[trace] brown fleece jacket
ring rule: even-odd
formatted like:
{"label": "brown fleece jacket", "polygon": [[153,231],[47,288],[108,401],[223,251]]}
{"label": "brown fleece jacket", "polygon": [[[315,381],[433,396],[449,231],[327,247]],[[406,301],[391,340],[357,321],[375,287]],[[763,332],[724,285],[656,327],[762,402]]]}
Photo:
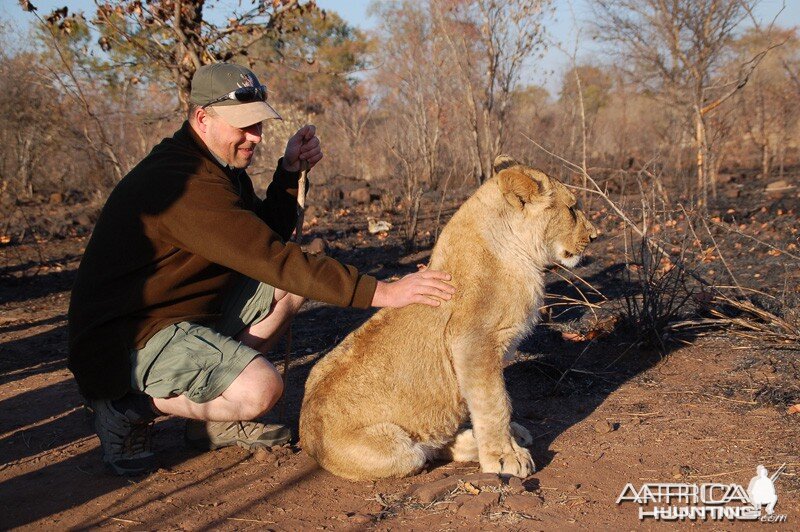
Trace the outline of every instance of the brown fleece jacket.
{"label": "brown fleece jacket", "polygon": [[164,139],[115,187],[101,213],[80,264],[69,307],[69,365],[83,394],[89,398],[117,398],[130,391],[130,349],[142,347],[157,331],[173,323],[185,321],[209,325],[219,319],[223,293],[236,271],[294,294],[340,306],[369,307],[377,281],[331,258],[306,255],[295,243],[286,243],[296,222],[296,194],[298,174],[283,171],[280,161],[264,200],[257,199],[247,173],[225,169],[194,137],[187,122],[173,137]]}

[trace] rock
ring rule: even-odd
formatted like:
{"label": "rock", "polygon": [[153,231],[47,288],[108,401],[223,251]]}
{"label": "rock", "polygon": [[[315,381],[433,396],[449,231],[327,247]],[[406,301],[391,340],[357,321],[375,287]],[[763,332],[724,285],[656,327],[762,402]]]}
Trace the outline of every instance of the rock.
{"label": "rock", "polygon": [[594,423],[594,428],[595,432],[599,434],[603,434],[613,432],[614,428],[613,424],[605,420],[601,420]]}
{"label": "rock", "polygon": [[738,198],[741,194],[741,188],[738,186],[733,186],[729,187],[726,187],[723,192],[724,196],[729,199],[734,199]]}
{"label": "rock", "polygon": [[790,185],[786,180],[779,180],[768,184],[765,189],[765,193],[768,198],[773,199],[779,199],[791,193],[795,190],[795,187]]}
{"label": "rock", "polygon": [[261,448],[257,448],[252,455],[255,461],[269,465],[278,462],[278,456],[265,449]]}
{"label": "rock", "polygon": [[499,493],[493,492],[484,492],[474,496],[468,495],[463,495],[456,497],[455,501],[460,505],[456,514],[466,517],[478,517],[492,505],[499,503]]}
{"label": "rock", "polygon": [[88,215],[85,214],[81,214],[75,218],[75,220],[79,226],[88,226],[92,225],[92,222]]}
{"label": "rock", "polygon": [[510,494],[505,497],[504,504],[510,511],[525,514],[532,515],[534,511],[542,506],[543,502],[539,497],[532,494]]}
{"label": "rock", "polygon": [[389,222],[381,220],[377,220],[373,218],[367,218],[368,226],[368,232],[371,234],[376,234],[382,232],[388,232],[392,228],[392,224]]}
{"label": "rock", "polygon": [[303,247],[304,251],[308,253],[313,255],[317,255],[326,253],[327,249],[327,243],[321,238],[314,238],[309,244]]}
{"label": "rock", "polygon": [[49,196],[49,203],[52,204],[61,204],[63,201],[63,195],[59,193],[54,193]]}
{"label": "rock", "polygon": [[372,522],[372,516],[364,514],[358,513],[349,516],[348,521],[355,524],[366,524]]}
{"label": "rock", "polygon": [[791,187],[791,185],[785,180],[780,180],[769,183],[766,187],[766,190],[771,190],[787,188]]}
{"label": "rock", "polygon": [[464,477],[461,479],[466,483],[468,482],[477,488],[492,487],[498,488],[504,485],[503,480],[497,473],[480,473],[476,474],[472,474]]}
{"label": "rock", "polygon": [[525,487],[522,479],[518,477],[510,477],[508,480],[508,485],[512,493],[523,493],[527,491]]}
{"label": "rock", "polygon": [[352,200],[360,204],[366,204],[370,202],[371,198],[370,191],[368,187],[360,187],[350,191],[348,197]]}
{"label": "rock", "polygon": [[430,503],[440,498],[447,493],[453,490],[458,486],[459,478],[456,476],[451,476],[440,480],[420,485],[412,485],[407,493],[424,504]]}

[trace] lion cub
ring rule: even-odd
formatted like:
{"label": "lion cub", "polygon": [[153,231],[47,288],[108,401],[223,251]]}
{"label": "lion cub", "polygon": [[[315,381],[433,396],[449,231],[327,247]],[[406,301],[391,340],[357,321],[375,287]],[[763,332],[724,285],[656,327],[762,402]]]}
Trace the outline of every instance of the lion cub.
{"label": "lion cub", "polygon": [[[428,459],[439,458],[480,462],[481,470],[525,477],[535,470],[529,451],[522,446],[532,441],[526,429],[510,421],[511,409],[503,378],[504,359],[512,357],[521,339],[531,331],[544,295],[544,269],[555,262],[574,268],[588,243],[598,235],[596,230],[576,206],[575,196],[559,181],[503,155],[495,161],[496,176],[486,181],[458,210],[443,231],[431,255],[430,268],[450,273],[457,294],[437,308],[419,305],[382,309],[313,367],[306,384],[300,420],[300,437],[303,448],[328,471],[351,480],[406,476],[420,471]],[[459,430],[468,419],[473,428]]]}

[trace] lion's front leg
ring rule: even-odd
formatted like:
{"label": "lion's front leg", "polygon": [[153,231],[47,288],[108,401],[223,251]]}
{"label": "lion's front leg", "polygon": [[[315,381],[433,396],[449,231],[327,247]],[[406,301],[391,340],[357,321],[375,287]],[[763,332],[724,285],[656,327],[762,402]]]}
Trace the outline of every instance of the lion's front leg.
{"label": "lion's front leg", "polygon": [[471,417],[474,435],[478,445],[478,456],[482,471],[526,477],[534,471],[535,467],[529,451],[518,444],[514,437],[516,435],[523,441],[530,438],[525,429],[518,431],[515,426],[513,435],[510,419],[511,408],[502,373],[501,362],[502,358],[491,353],[474,353],[460,352],[454,348],[454,363],[461,392],[466,401]]}

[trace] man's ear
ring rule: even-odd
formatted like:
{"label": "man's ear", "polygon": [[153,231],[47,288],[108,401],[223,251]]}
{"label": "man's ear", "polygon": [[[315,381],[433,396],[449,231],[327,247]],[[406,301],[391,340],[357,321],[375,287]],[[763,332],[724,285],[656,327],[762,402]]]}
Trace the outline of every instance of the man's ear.
{"label": "man's ear", "polygon": [[549,179],[544,173],[536,170],[526,173],[516,168],[512,168],[501,171],[497,176],[499,187],[506,200],[515,208],[522,210],[525,204],[535,201],[539,201],[549,197],[550,186]]}
{"label": "man's ear", "polygon": [[196,129],[203,133],[207,131],[208,126],[208,122],[211,116],[207,109],[201,107],[197,107],[194,111],[193,116],[193,121],[195,125]]}

